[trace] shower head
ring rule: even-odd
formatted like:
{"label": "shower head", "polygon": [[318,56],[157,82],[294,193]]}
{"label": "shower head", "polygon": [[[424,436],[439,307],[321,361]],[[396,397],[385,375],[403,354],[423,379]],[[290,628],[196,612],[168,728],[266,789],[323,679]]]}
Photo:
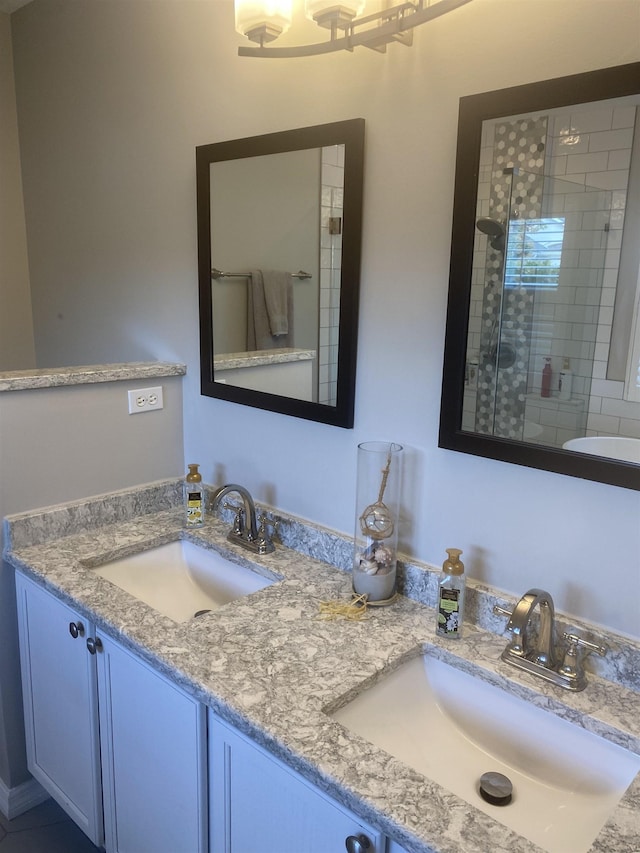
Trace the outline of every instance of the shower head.
{"label": "shower head", "polygon": [[505,228],[499,221],[486,217],[482,217],[477,220],[476,225],[479,231],[488,236],[491,247],[497,250],[504,251],[505,245]]}

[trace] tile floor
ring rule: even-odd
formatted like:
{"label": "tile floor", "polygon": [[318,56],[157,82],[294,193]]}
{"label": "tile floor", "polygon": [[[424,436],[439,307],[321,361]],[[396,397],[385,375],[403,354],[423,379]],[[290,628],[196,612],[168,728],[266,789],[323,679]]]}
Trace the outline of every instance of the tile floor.
{"label": "tile floor", "polygon": [[96,853],[100,849],[93,845],[77,826],[53,800],[50,799],[13,820],[9,820],[0,813],[0,853]]}

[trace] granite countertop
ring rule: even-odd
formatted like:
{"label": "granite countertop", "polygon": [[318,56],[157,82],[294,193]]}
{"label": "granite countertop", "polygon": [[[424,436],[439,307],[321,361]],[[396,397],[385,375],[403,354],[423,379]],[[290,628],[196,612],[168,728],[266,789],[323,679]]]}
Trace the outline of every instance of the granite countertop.
{"label": "granite countertop", "polygon": [[[402,596],[390,607],[372,609],[368,621],[324,621],[319,614],[319,601],[350,596],[350,575],[329,564],[284,547],[260,558],[226,541],[227,524],[211,517],[200,530],[182,530],[182,510],[166,499],[166,507],[150,513],[138,498],[126,511],[115,509],[95,527],[79,502],[75,506],[77,531],[62,530],[70,510],[58,506],[47,517],[24,513],[5,521],[5,558],[98,624],[103,631],[133,650],[323,790],[394,839],[412,853],[533,853],[538,847],[332,720],[323,710],[338,705],[406,656],[425,650],[502,686],[534,703],[640,753],[639,693],[591,674],[587,690],[577,694],[560,691],[499,661],[506,638],[467,624],[464,638],[453,644],[434,635],[434,609]],[[278,579],[272,586],[179,625],[92,572],[87,567],[183,537],[221,552],[233,560]],[[629,853],[640,850],[640,773],[591,847],[593,853]],[[57,524],[59,536],[50,535]]]}
{"label": "granite countertop", "polygon": [[130,362],[107,364],[74,366],[6,371],[0,371],[0,392],[28,390],[82,384],[88,384],[126,380],[148,379],[186,374],[185,364],[160,362]]}
{"label": "granite countertop", "polygon": [[275,349],[219,354],[214,357],[214,368],[221,371],[239,368],[248,368],[268,365],[313,360],[316,356],[316,351],[312,349],[288,348],[273,348]]}

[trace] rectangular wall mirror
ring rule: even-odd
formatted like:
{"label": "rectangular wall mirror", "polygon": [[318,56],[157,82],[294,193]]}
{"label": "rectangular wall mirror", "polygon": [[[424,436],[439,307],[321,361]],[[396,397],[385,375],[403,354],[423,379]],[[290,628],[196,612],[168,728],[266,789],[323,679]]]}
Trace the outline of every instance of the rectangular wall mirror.
{"label": "rectangular wall mirror", "polygon": [[196,150],[201,354],[201,390],[205,395],[347,428],[353,427],[362,216],[364,119],[352,120],[200,146]]}
{"label": "rectangular wall mirror", "polygon": [[640,145],[640,62],[463,98],[460,104],[452,246],[440,431],[441,447],[640,490]]}

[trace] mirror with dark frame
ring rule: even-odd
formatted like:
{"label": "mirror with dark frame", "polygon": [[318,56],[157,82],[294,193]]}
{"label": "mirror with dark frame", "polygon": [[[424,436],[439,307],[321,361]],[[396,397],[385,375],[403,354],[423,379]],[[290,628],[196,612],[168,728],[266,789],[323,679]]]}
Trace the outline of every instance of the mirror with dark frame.
{"label": "mirror with dark frame", "polygon": [[216,398],[346,428],[353,427],[356,363],[363,187],[364,119],[357,119],[199,146],[196,150],[201,371],[201,394]]}
{"label": "mirror with dark frame", "polygon": [[462,98],[460,102],[450,272],[439,439],[440,447],[628,488],[640,490],[640,122],[640,63],[634,63]]}

